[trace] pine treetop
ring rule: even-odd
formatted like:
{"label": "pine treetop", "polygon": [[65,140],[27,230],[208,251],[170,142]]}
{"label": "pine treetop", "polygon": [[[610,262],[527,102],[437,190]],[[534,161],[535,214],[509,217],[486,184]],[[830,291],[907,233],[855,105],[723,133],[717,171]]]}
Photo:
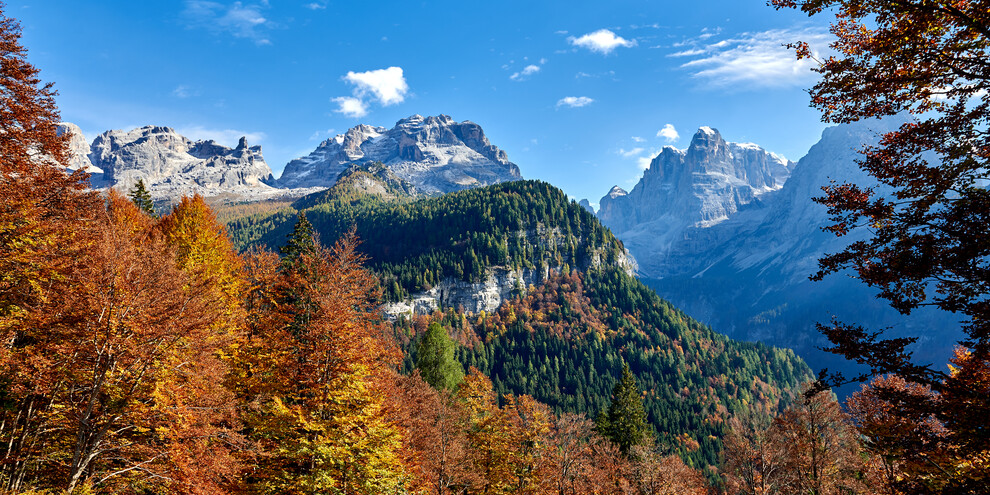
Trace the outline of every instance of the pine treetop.
{"label": "pine treetop", "polygon": [[151,216],[155,214],[153,202],[151,196],[144,183],[143,179],[139,179],[129,192],[128,196],[135,205],[143,212]]}

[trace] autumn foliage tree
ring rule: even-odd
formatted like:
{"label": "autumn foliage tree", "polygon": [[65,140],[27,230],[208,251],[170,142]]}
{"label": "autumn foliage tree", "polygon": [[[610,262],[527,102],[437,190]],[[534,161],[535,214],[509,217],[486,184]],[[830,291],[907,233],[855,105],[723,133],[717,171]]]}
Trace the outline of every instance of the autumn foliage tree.
{"label": "autumn foliage tree", "polygon": [[775,418],[733,418],[727,438],[723,470],[730,493],[765,495],[798,493],[820,495],[855,493],[869,493],[870,487],[864,481],[864,464],[857,432],[851,420],[831,393],[820,392],[815,394],[799,395],[794,404]]}
{"label": "autumn foliage tree", "polygon": [[[914,118],[883,137],[878,145],[862,150],[861,167],[893,193],[880,195],[875,187],[837,183],[826,186],[820,202],[828,207],[834,223],[827,229],[841,237],[856,229],[868,229],[868,237],[822,259],[815,279],[849,268],[900,313],[908,314],[921,306],[932,306],[963,315],[965,337],[959,343],[966,348],[951,372],[912,362],[909,346],[918,338],[885,338],[883,332],[841,322],[820,326],[833,345],[830,350],[869,366],[873,375],[894,374],[939,396],[935,401],[910,386],[886,388],[887,401],[900,405],[894,410],[905,419],[934,416],[955,440],[960,456],[976,463],[990,448],[990,437],[974,433],[973,424],[960,424],[956,415],[964,411],[987,411],[990,389],[977,379],[990,363],[990,252],[987,233],[990,215],[990,68],[990,3],[985,0],[907,0],[894,2],[875,0],[770,0],[777,8],[795,8],[814,16],[827,11],[837,18],[831,26],[836,54],[822,60],[817,70],[822,77],[811,91],[812,105],[822,111],[824,120],[839,123],[906,113]],[[967,479],[948,471],[928,488],[937,493],[967,493],[985,486],[982,475]],[[796,44],[799,58],[813,55],[807,44]],[[915,437],[912,448],[925,449],[923,439]],[[923,451],[905,452],[908,458]]]}
{"label": "autumn foliage tree", "polygon": [[[262,253],[249,263],[249,276],[257,285],[251,289],[248,339],[236,352],[232,385],[250,409],[245,419],[257,452],[251,461],[256,467],[246,474],[248,485],[258,493],[388,493],[400,491],[406,479],[398,451],[402,440],[398,427],[387,418],[383,384],[398,358],[387,345],[375,306],[378,297],[377,284],[372,274],[361,267],[361,258],[355,251],[355,238],[346,237],[329,250],[316,242],[288,265]],[[299,310],[307,312],[305,319],[299,319]]]}

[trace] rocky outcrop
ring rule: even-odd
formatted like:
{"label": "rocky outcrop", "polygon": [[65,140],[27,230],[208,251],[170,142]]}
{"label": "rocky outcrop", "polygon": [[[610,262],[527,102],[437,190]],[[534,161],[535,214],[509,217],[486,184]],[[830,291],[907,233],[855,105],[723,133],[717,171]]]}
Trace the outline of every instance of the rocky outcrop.
{"label": "rocky outcrop", "polygon": [[103,180],[109,185],[121,188],[129,188],[141,178],[154,196],[174,196],[195,192],[206,195],[250,189],[269,190],[273,181],[272,171],[263,158],[261,146],[250,146],[242,136],[236,148],[230,149],[211,140],[194,142],[167,127],[146,126],[129,131],[107,131],[96,138],[90,146],[90,161],[104,172]]}
{"label": "rocky outcrop", "polygon": [[59,133],[71,133],[70,146],[73,152],[72,166],[76,168],[86,166],[91,173],[91,185],[96,188],[113,187],[126,192],[139,180],[143,180],[153,198],[160,201],[175,200],[185,195],[198,194],[209,197],[222,196],[237,200],[254,200],[278,197],[299,197],[315,190],[286,191],[276,188],[271,169],[265,161],[260,146],[251,146],[243,136],[236,147],[230,148],[209,140],[193,141],[181,135],[171,128],[162,126],[146,126],[128,131],[114,130],[104,132],[88,144],[77,126],[67,123],[59,125]]}
{"label": "rocky outcrop", "polygon": [[60,136],[68,134],[69,136],[68,146],[71,153],[69,167],[70,170],[86,169],[90,174],[101,174],[102,170],[94,167],[89,158],[90,146],[81,130],[77,125],[70,123],[60,123],[57,128],[56,133]]}
{"label": "rocky outcrop", "polygon": [[643,273],[656,277],[664,276],[664,266],[670,263],[670,252],[683,237],[688,229],[711,227],[755,203],[766,193],[780,189],[789,176],[793,163],[754,144],[726,142],[716,129],[702,126],[694,136],[688,150],[666,147],[655,157],[637,185],[628,193],[617,186],[600,200],[598,216],[626,245],[640,262]]}
{"label": "rocky outcrop", "polygon": [[324,141],[311,153],[288,163],[278,182],[281,187],[330,187],[349,165],[373,162],[381,162],[401,178],[412,184],[421,192],[429,194],[448,192],[520,179],[521,175],[517,166],[508,160],[506,153],[490,143],[479,125],[469,121],[457,122],[445,115],[426,117],[416,115],[398,121],[392,129],[362,125],[351,128],[345,133]]}
{"label": "rocky outcrop", "polygon": [[513,270],[505,268],[497,268],[490,270],[486,279],[479,283],[471,283],[451,278],[446,279],[428,291],[416,294],[404,301],[384,305],[383,310],[390,319],[394,319],[401,315],[429,314],[441,307],[463,309],[466,313],[493,312],[505,301],[518,292],[523,292],[532,284],[537,284],[546,277],[546,273],[540,273],[535,270]]}

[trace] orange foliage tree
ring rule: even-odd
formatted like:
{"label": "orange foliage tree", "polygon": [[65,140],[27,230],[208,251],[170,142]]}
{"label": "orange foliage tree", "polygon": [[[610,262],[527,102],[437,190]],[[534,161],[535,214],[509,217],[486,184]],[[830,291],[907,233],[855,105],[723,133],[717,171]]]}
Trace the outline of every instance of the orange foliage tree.
{"label": "orange foliage tree", "polygon": [[384,393],[398,357],[386,341],[376,308],[378,293],[375,276],[361,267],[361,258],[355,251],[356,240],[350,235],[328,250],[314,240],[311,249],[301,250],[291,263],[279,262],[278,258],[261,252],[248,262],[248,276],[256,285],[250,289],[247,338],[234,355],[235,369],[229,380],[249,409],[244,418],[256,450],[245,480],[258,493],[390,493],[399,491],[408,480],[400,456],[401,437],[399,428],[388,418]]}

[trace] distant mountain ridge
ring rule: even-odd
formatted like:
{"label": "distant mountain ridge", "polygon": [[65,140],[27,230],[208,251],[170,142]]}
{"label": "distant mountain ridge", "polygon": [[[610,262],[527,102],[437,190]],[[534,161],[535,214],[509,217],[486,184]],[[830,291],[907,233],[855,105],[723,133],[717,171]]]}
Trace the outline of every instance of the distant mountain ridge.
{"label": "distant mountain ridge", "polygon": [[329,187],[349,164],[380,162],[425,194],[442,193],[522,179],[518,166],[509,161],[505,152],[490,143],[479,125],[469,121],[457,122],[447,115],[429,116],[414,115],[398,121],[392,129],[362,125],[354,126],[345,133],[324,141],[311,153],[288,163],[278,182],[281,187]]}
{"label": "distant mountain ridge", "polygon": [[734,143],[725,141],[717,130],[702,126],[693,137],[686,151],[667,146],[655,157],[637,185],[628,193],[617,186],[600,200],[598,216],[627,246],[639,262],[642,274],[658,277],[666,273],[670,251],[689,229],[705,228],[726,220],[737,212],[758,201],[765,193],[780,189],[790,175],[793,163],[752,143]]}
{"label": "distant mountain ridge", "polygon": [[[877,143],[880,135],[899,126],[903,120],[891,119],[836,126],[825,129],[821,138],[798,163],[788,167],[790,173],[783,185],[767,190],[716,223],[705,223],[706,211],[688,211],[679,231],[666,231],[661,222],[641,223],[615,233],[636,258],[641,268],[640,275],[657,293],[690,315],[735,338],[794,348],[815,368],[828,367],[848,370],[850,363],[816,349],[829,344],[815,328],[815,323],[827,323],[834,316],[841,320],[862,324],[871,329],[893,327],[894,334],[922,336],[916,354],[919,359],[944,361],[959,333],[959,324],[951,314],[925,309],[904,318],[875,297],[876,292],[845,273],[833,275],[818,283],[807,278],[818,270],[818,258],[838,251],[867,234],[858,230],[841,239],[821,229],[831,223],[825,207],[812,201],[831,180],[876,186],[876,182],[857,166],[859,148]],[[637,187],[643,189],[642,196],[658,195],[671,204],[695,201],[688,189],[664,189],[664,182],[649,177],[660,175],[651,168]],[[640,218],[663,214],[655,209],[637,212]],[[621,201],[624,196],[614,189],[610,194]],[[687,200],[669,198],[678,194],[689,196]],[[712,153],[706,159],[717,159],[719,153]]]}

